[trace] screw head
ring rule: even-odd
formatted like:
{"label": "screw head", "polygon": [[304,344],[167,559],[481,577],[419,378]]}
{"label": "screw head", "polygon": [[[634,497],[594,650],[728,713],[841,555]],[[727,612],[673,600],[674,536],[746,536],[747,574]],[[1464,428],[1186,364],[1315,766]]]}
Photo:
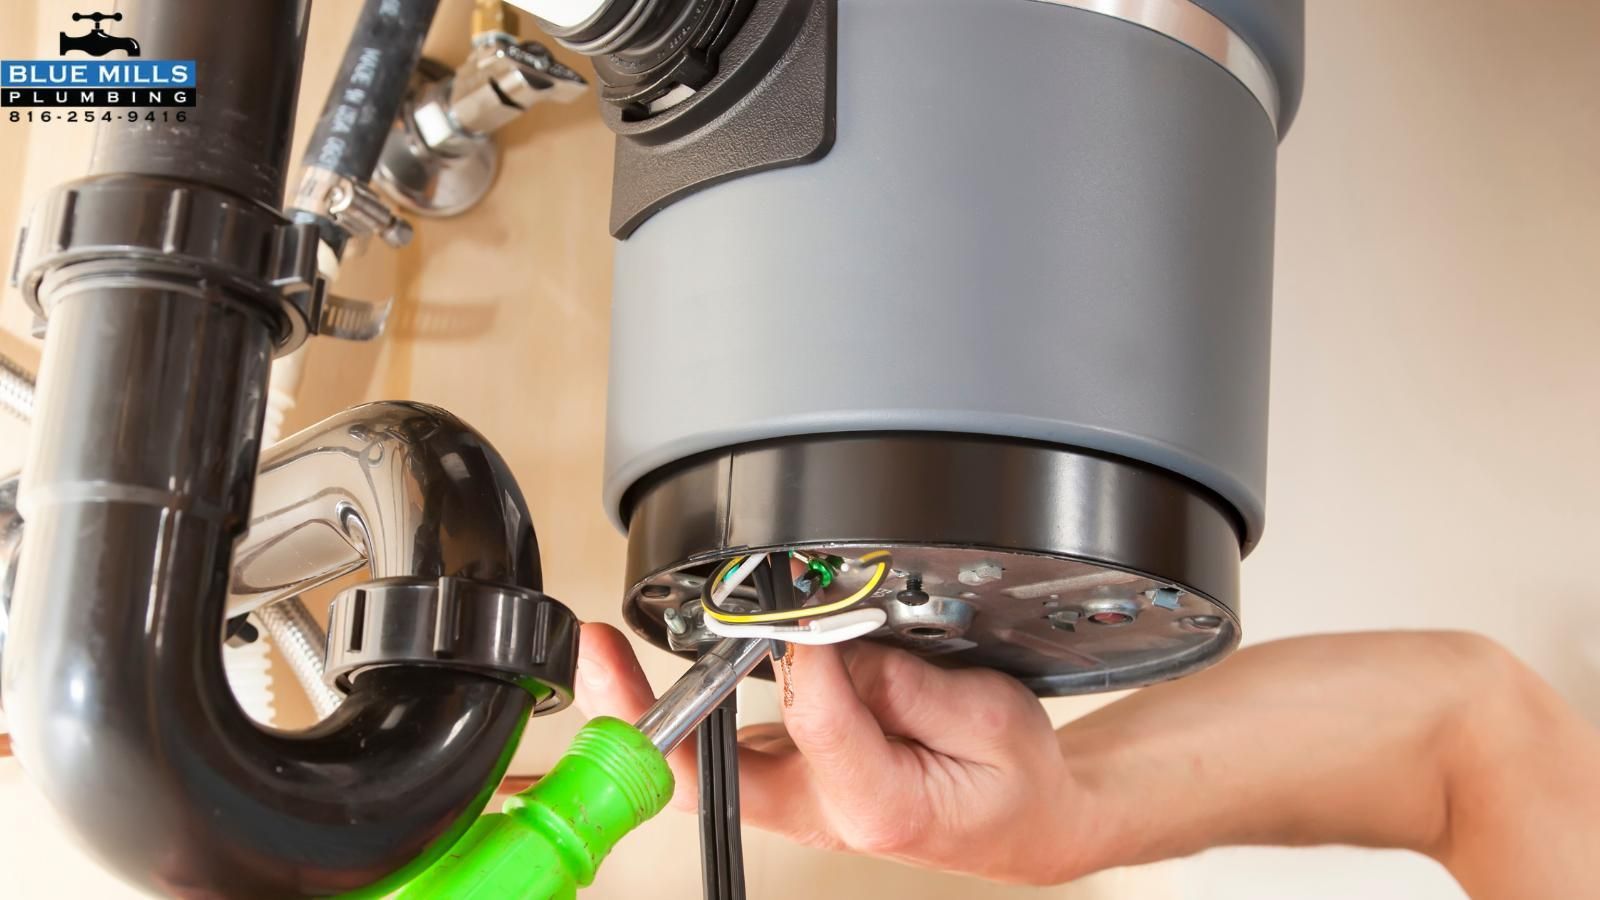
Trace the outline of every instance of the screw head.
{"label": "screw head", "polygon": [[408,245],[414,237],[414,229],[410,222],[400,217],[392,217],[390,221],[380,232],[380,237],[387,245],[398,249]]}
{"label": "screw head", "polygon": [[923,582],[920,575],[906,574],[905,588],[896,595],[897,600],[904,605],[914,607],[923,605],[930,601],[930,597],[923,589]]}
{"label": "screw head", "polygon": [[930,598],[929,594],[925,591],[920,589],[913,589],[909,588],[902,590],[896,594],[896,599],[901,603],[908,606],[921,606],[929,602]]}
{"label": "screw head", "polygon": [[671,633],[680,636],[686,633],[688,629],[688,624],[676,609],[668,608],[662,614],[664,624]]}

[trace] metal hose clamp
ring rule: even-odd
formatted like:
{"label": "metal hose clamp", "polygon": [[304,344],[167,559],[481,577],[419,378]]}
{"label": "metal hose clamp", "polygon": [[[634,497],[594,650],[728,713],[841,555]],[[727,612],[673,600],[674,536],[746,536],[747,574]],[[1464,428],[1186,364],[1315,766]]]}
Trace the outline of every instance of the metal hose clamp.
{"label": "metal hose clamp", "polygon": [[21,234],[11,279],[37,316],[46,317],[48,304],[41,298],[41,285],[49,274],[79,263],[121,260],[184,272],[224,285],[232,293],[260,303],[277,316],[279,350],[293,349],[309,334],[325,333],[325,283],[318,270],[318,235],[314,225],[287,222],[277,211],[200,184],[136,175],[93,177],[58,187],[39,201]]}
{"label": "metal hose clamp", "polygon": [[381,579],[348,589],[337,596],[331,607],[324,679],[346,693],[363,672],[378,667],[404,665],[440,666],[468,670],[522,685],[537,697],[534,715],[556,711],[571,703],[577,658],[579,620],[568,608],[534,590],[453,577],[434,579],[404,577]]}
{"label": "metal hose clamp", "polygon": [[413,237],[412,226],[394,213],[378,194],[365,183],[321,166],[308,165],[302,169],[301,180],[292,204],[296,208],[331,221],[354,239],[374,235],[392,247],[399,248],[407,245]]}

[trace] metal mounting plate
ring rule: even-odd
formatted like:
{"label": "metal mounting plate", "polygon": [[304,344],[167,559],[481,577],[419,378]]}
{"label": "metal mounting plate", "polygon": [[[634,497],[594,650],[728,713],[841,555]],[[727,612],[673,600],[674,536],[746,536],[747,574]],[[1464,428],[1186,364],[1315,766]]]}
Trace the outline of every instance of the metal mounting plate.
{"label": "metal mounting plate", "polygon": [[[988,667],[1009,673],[1040,695],[1053,696],[1128,688],[1174,678],[1221,659],[1237,645],[1241,632],[1234,612],[1225,605],[1157,579],[1079,561],[991,550],[927,547],[892,547],[895,571],[867,602],[886,610],[889,621],[869,638],[906,649],[945,667]],[[660,623],[666,610],[697,601],[707,565],[650,577],[630,593],[629,617],[637,630],[644,621]],[[921,606],[907,606],[896,599],[910,574],[920,576],[930,600]],[[828,596],[841,596],[864,582],[864,570],[843,573]],[[807,548],[854,558],[879,547],[858,545],[832,545]],[[961,579],[993,567],[993,580],[967,585]],[[754,600],[748,588],[740,588],[730,599]]]}
{"label": "metal mounting plate", "polygon": [[[885,433],[785,439],[704,455],[647,480],[630,502],[629,584],[624,611],[631,627],[655,644],[671,646],[663,613],[698,598],[701,581],[715,563],[745,553],[803,549],[853,557],[877,548],[891,551],[894,571],[872,598],[890,618],[872,638],[906,647],[944,666],[986,666],[1013,674],[1042,696],[1123,689],[1180,676],[1223,658],[1241,638],[1236,602],[1240,534],[1224,503],[1177,476],[1135,463],[1056,446],[966,435]],[[894,599],[911,575],[919,575],[930,602],[911,608]],[[863,572],[843,573],[829,595],[862,583]]]}

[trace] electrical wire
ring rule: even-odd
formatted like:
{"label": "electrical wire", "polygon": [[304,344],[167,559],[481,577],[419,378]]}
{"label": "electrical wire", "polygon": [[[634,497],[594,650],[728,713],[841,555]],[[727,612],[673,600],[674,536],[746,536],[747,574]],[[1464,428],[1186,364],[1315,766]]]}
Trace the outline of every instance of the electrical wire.
{"label": "electrical wire", "polygon": [[702,587],[702,606],[707,617],[729,625],[765,624],[815,618],[847,610],[867,598],[887,579],[891,558],[887,551],[875,551],[860,557],[861,563],[876,563],[876,569],[863,586],[845,598],[818,606],[782,611],[745,614],[727,612],[718,605],[759,565],[763,558],[760,554],[745,557],[735,557],[717,568]]}
{"label": "electrical wire", "polygon": [[701,597],[703,605],[708,608],[714,609],[747,579],[759,567],[766,557],[758,554],[747,556],[735,557],[716,569],[711,576],[702,584]]}
{"label": "electrical wire", "polygon": [[708,617],[704,621],[705,627],[714,634],[725,638],[767,639],[812,646],[836,644],[868,635],[882,627],[888,618],[885,611],[875,606],[869,606],[823,616],[800,624],[769,623],[761,624],[730,624]]}

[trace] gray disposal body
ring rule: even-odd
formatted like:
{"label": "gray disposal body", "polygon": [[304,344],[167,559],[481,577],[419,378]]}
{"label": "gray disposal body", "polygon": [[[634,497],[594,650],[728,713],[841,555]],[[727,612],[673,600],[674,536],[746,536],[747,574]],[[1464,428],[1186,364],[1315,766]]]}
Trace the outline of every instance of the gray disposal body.
{"label": "gray disposal body", "polygon": [[[1098,5],[1172,8],[1156,27],[1049,0],[838,0],[836,141],[820,161],[737,177],[670,203],[617,245],[604,498],[609,512],[630,533],[628,618],[639,632],[666,645],[660,611],[685,601],[709,563],[749,549],[892,547],[898,579],[879,600],[892,614],[881,637],[948,665],[989,665],[1015,673],[1042,694],[1138,685],[1188,672],[1224,655],[1239,641],[1238,565],[1264,529],[1276,150],[1300,94],[1301,4],[1237,2]],[[929,593],[960,607],[946,632],[897,626],[893,596],[910,573],[924,576]]]}

